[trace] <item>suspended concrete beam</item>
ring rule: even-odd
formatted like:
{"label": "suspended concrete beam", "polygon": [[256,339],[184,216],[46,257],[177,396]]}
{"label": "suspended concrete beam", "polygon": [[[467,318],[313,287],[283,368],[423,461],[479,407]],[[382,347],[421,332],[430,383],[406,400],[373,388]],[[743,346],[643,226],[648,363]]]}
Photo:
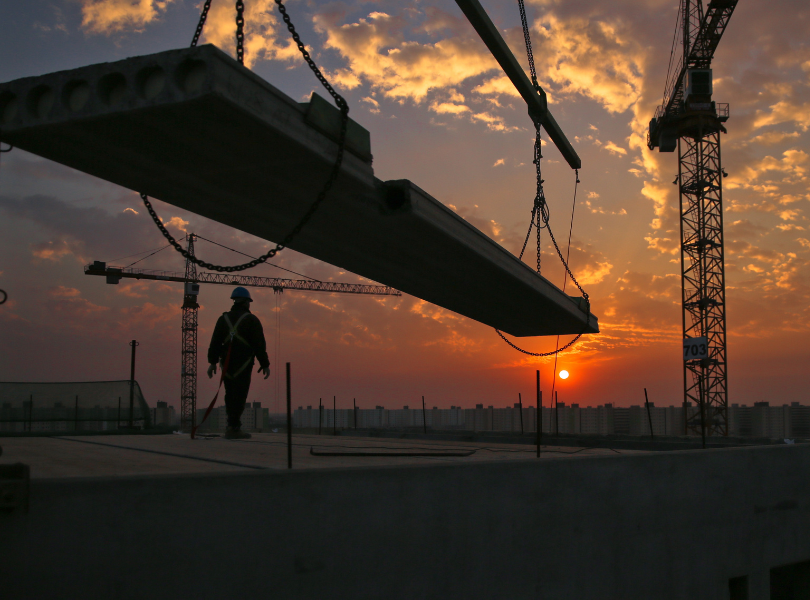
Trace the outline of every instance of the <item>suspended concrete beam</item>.
{"label": "suspended concrete beam", "polygon": [[540,88],[538,93],[485,11],[478,0],[457,0],[455,1],[526,103],[533,121],[540,121],[553,142],[572,169],[581,169],[581,160],[552,115],[548,110],[546,93]]}
{"label": "suspended concrete beam", "polygon": [[[310,103],[297,103],[211,45],[106,63],[0,84],[0,138],[3,142],[268,240],[280,241],[299,221],[327,179],[336,155],[339,112],[315,94]],[[368,132],[352,120],[341,173],[327,198],[290,248],[400,290],[518,337],[599,331],[594,315],[585,329],[586,309],[449,209],[407,180],[382,182],[374,177]]]}

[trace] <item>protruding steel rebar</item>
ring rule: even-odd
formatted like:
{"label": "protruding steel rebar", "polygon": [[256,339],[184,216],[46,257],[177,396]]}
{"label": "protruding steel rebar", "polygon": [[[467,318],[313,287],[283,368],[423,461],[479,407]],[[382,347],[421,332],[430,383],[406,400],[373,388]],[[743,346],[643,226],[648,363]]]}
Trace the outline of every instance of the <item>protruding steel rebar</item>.
{"label": "protruding steel rebar", "polygon": [[651,441],[654,440],[653,426],[651,418],[651,412],[646,388],[644,388],[645,398],[645,404],[647,412],[650,429],[651,437]]}
{"label": "protruding steel rebar", "polygon": [[540,373],[538,369],[536,372],[536,401],[537,405],[536,424],[536,447],[537,457],[540,457],[542,438],[542,393],[540,389]]}
{"label": "protruding steel rebar", "polygon": [[129,345],[132,347],[131,356],[131,365],[130,388],[130,401],[129,422],[128,426],[130,430],[134,428],[134,396],[135,374],[136,347],[140,345],[136,340],[132,340]]}
{"label": "protruding steel rebar", "polygon": [[425,398],[426,397],[422,396],[423,420],[423,430],[425,434],[427,433],[426,424],[426,413],[425,402]]}
{"label": "protruding steel rebar", "polygon": [[292,469],[292,421],[291,398],[291,376],[290,363],[286,362],[286,397],[287,419],[287,439],[288,469]]}
{"label": "protruding steel rebar", "polygon": [[522,410],[522,400],[520,392],[519,394],[519,411],[520,415],[521,435],[525,434],[524,433],[523,415]]}

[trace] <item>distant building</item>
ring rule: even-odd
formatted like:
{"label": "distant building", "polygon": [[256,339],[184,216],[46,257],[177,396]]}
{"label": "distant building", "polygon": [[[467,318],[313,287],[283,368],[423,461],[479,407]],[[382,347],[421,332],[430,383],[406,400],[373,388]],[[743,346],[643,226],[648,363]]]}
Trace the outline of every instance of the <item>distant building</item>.
{"label": "distant building", "polygon": [[[463,409],[454,405],[447,409],[434,407],[424,411],[420,408],[387,409],[379,405],[372,409],[322,409],[299,406],[293,415],[293,426],[297,428],[331,428],[350,429],[356,427],[362,429],[423,429],[424,425],[433,430],[448,430],[521,432],[520,405],[498,408],[493,405],[476,404],[475,408]],[[681,406],[656,407],[652,402],[648,408],[643,405],[616,407],[609,403],[595,407],[582,407],[576,404],[570,406],[560,403],[555,407],[544,406],[541,411],[543,433],[568,434],[649,436],[652,421],[652,433],[657,436],[685,436],[686,415],[690,418],[699,417],[699,407],[691,403]],[[728,410],[729,435],[742,437],[791,438],[810,438],[810,407],[796,403],[773,408],[768,402],[757,402],[753,407],[734,404]],[[537,411],[535,406],[523,406],[523,432],[536,433]]]}
{"label": "distant building", "polygon": [[169,406],[167,402],[159,401],[158,400],[156,408],[151,408],[152,418],[152,423],[156,426],[160,426],[173,427],[179,425],[179,419],[173,406]]}

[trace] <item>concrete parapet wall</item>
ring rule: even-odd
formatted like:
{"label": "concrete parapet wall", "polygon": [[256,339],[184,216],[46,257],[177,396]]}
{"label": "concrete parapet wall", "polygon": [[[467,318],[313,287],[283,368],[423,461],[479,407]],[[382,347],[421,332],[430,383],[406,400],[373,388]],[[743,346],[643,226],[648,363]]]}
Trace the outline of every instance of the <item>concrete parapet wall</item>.
{"label": "concrete parapet wall", "polygon": [[553,460],[403,467],[378,467],[299,471],[268,471],[222,475],[109,478],[33,481],[29,512],[0,515],[0,564],[4,598],[162,598],[499,599],[665,598],[669,599],[728,598],[728,578],[748,575],[751,600],[768,598],[768,568],[810,559],[810,445],[795,445]]}

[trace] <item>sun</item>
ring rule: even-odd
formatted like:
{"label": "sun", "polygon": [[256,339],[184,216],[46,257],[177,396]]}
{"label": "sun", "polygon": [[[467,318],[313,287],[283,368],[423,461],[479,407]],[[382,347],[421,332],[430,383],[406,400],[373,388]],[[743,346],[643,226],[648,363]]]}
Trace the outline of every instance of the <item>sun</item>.
{"label": "sun", "polygon": [[569,376],[569,372],[566,370],[561,370],[559,374],[560,378],[564,380],[568,378]]}

